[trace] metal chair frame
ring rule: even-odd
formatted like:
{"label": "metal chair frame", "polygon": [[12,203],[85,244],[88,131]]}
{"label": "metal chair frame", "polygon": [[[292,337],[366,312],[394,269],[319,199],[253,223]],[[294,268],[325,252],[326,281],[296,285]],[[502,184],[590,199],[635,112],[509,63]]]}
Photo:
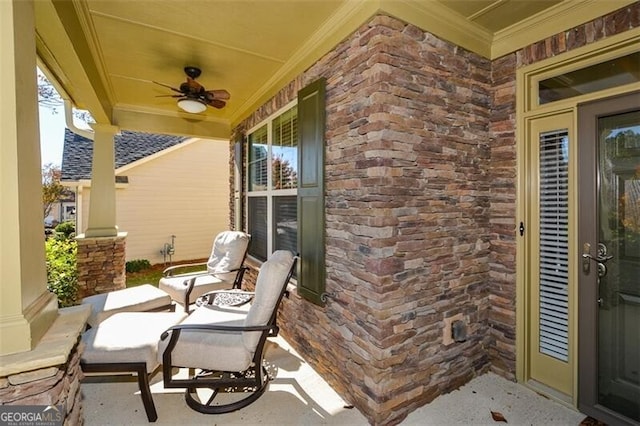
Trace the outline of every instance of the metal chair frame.
{"label": "metal chair frame", "polygon": [[[283,297],[288,295],[287,286],[294,272],[298,258],[296,255],[284,283],[269,322],[265,325],[259,326],[227,326],[211,324],[179,324],[169,328],[161,337],[162,341],[166,339],[171,331],[171,336],[163,355],[163,379],[165,388],[186,388],[185,395],[186,402],[192,409],[205,414],[221,414],[238,410],[254,402],[263,394],[266,389],[270,378],[263,364],[264,349],[268,337],[274,337],[278,335],[279,331],[277,320],[278,309]],[[250,367],[242,372],[216,371],[202,370],[187,379],[175,379],[172,375],[172,360],[171,353],[179,341],[180,333],[184,330],[206,330],[216,332],[239,332],[260,331],[261,335]],[[223,391],[231,388],[253,389],[248,396],[232,403],[217,405],[213,404],[216,396]],[[213,394],[209,400],[203,403],[196,399],[195,395],[198,388],[207,388],[212,390]]]}

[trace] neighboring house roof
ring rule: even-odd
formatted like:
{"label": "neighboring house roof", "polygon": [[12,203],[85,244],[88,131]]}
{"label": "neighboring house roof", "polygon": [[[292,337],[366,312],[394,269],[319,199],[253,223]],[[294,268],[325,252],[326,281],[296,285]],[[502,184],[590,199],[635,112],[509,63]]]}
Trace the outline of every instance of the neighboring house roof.
{"label": "neighboring house roof", "polygon": [[[115,137],[115,169],[117,169],[186,141],[188,137],[155,134],[127,131],[123,131]],[[61,172],[62,170],[61,181],[77,181],[83,179],[91,179],[93,151],[93,141],[74,133],[68,129],[65,129],[65,134]]]}

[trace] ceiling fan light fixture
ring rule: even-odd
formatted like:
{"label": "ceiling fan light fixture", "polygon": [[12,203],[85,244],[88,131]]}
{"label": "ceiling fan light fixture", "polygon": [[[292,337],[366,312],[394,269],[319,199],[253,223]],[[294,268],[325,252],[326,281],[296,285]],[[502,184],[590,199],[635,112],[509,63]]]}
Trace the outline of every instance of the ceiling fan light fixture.
{"label": "ceiling fan light fixture", "polygon": [[176,104],[183,110],[188,113],[192,113],[195,114],[204,112],[208,107],[202,102],[198,100],[186,98],[184,99],[179,99]]}

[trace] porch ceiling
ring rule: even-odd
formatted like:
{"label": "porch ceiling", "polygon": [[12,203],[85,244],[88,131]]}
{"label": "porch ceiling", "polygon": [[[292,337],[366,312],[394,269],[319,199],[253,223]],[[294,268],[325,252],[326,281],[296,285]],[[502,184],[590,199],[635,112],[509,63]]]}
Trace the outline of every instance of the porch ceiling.
{"label": "porch ceiling", "polygon": [[[38,52],[44,71],[59,83],[59,88],[80,107],[89,109],[97,120],[133,130],[185,134],[197,136],[227,138],[231,128],[373,15],[379,12],[392,15],[489,58],[496,58],[528,44],[631,3],[633,0],[551,0],[537,1],[503,0],[162,0],[121,1],[117,0],[40,0],[35,2]],[[208,108],[203,114],[194,115],[179,112],[174,98],[157,96],[171,94],[170,90],[152,83],[156,81],[178,87],[185,79],[183,66],[196,65],[203,71],[199,81],[208,89],[224,88],[230,92],[231,98],[224,109]]]}

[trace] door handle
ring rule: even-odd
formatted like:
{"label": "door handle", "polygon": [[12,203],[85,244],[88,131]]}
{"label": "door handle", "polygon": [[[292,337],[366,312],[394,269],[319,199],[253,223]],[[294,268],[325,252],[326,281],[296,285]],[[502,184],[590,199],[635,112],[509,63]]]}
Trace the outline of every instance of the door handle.
{"label": "door handle", "polygon": [[605,263],[609,260],[613,259],[613,255],[605,256],[598,255],[594,257],[588,253],[583,253],[582,256],[585,259],[587,259],[595,261],[599,263]]}
{"label": "door handle", "polygon": [[598,250],[596,256],[591,256],[590,251],[591,245],[588,243],[584,243],[583,246],[582,260],[583,272],[588,275],[590,271],[590,261],[595,261],[598,266],[598,276],[601,277],[606,275],[607,269],[605,265],[609,260],[613,259],[614,255],[607,255],[607,249],[606,245],[602,243],[598,243]]}

